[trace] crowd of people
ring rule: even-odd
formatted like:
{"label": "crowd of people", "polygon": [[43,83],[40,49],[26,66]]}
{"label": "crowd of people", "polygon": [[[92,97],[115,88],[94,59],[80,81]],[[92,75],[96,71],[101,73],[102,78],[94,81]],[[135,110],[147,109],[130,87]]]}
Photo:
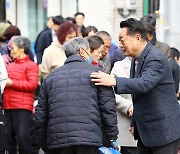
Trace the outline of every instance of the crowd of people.
{"label": "crowd of people", "polygon": [[[19,28],[8,21],[0,22],[0,65],[1,111],[4,112],[0,117],[0,139],[3,134],[7,137],[7,143],[0,142],[0,153],[17,154],[38,154],[40,148],[47,154],[99,154],[98,148],[102,146],[112,147],[118,150],[123,154],[177,154],[180,141],[180,106],[178,102],[179,97],[179,82],[180,78],[179,65],[179,51],[174,47],[170,47],[166,43],[158,41],[156,35],[156,19],[153,15],[144,16],[139,20],[133,18],[129,18],[120,22],[119,39],[119,45],[115,44],[110,34],[106,31],[99,31],[94,25],[84,26],[85,15],[81,12],[77,12],[73,17],[52,16],[47,19],[47,27],[39,33],[36,39],[34,49],[36,54],[33,55],[29,38],[22,36]],[[1,116],[5,116],[5,125],[1,123]],[[36,105],[34,100],[38,100]]]}

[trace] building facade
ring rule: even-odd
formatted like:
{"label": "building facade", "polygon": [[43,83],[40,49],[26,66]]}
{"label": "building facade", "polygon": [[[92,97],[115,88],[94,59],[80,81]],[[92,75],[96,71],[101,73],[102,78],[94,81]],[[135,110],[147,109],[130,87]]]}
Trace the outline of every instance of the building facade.
{"label": "building facade", "polygon": [[171,46],[178,48],[180,51],[180,43],[177,41],[180,40],[180,29],[177,27],[180,23],[180,18],[178,18],[180,3],[180,1],[176,0],[119,0],[98,0],[94,1],[90,0],[0,0],[4,6],[4,12],[2,8],[1,10],[6,15],[0,17],[1,21],[3,17],[9,20],[20,28],[22,32],[22,34],[30,38],[33,43],[36,38],[38,33],[46,26],[47,17],[61,14],[64,17],[73,17],[76,12],[79,11],[85,13],[85,26],[93,25],[97,27],[98,30],[104,30],[110,33],[114,40],[118,41],[119,23],[127,18],[132,17],[139,19],[144,15],[156,12],[157,16],[157,35],[158,39],[167,43]]}

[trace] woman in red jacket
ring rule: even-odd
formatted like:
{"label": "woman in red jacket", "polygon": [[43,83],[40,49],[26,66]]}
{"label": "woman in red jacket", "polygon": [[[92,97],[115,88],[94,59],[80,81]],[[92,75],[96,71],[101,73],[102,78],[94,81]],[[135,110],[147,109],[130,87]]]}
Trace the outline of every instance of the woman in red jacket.
{"label": "woman in red jacket", "polygon": [[14,154],[16,150],[16,138],[19,148],[19,154],[30,154],[31,150],[30,133],[30,121],[32,114],[34,98],[34,92],[38,84],[38,66],[34,62],[30,61],[28,54],[30,51],[30,42],[28,38],[22,36],[18,36],[12,41],[11,48],[11,55],[15,61],[7,66],[8,78],[6,86],[3,97],[3,101],[4,105],[5,113],[7,120],[8,142],[9,154]]}

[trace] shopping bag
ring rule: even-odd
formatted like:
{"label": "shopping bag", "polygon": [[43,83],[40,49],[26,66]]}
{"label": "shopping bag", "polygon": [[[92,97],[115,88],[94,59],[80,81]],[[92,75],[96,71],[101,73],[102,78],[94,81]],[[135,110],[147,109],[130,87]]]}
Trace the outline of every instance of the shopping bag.
{"label": "shopping bag", "polygon": [[121,154],[119,151],[111,147],[107,148],[108,147],[100,147],[99,150],[100,153],[98,154]]}

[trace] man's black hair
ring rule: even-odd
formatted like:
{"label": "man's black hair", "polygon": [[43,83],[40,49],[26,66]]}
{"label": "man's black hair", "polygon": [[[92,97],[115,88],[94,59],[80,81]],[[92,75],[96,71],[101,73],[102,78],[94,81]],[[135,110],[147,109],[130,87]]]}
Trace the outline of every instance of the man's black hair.
{"label": "man's black hair", "polygon": [[58,25],[62,25],[60,24],[64,23],[64,18],[60,15],[58,16],[56,16],[52,17],[53,23]]}
{"label": "man's black hair", "polygon": [[65,20],[65,22],[69,22],[76,23],[74,18],[72,17],[66,17]]}
{"label": "man's black hair", "polygon": [[145,16],[143,16],[140,20],[140,22],[144,25],[147,32],[148,33],[152,35],[156,34],[155,33],[156,24],[156,20],[153,16],[149,15]]}
{"label": "man's black hair", "polygon": [[78,15],[82,15],[84,17],[85,16],[84,13],[80,12],[78,12],[73,16],[76,17]]}
{"label": "man's black hair", "polygon": [[145,23],[147,23],[154,27],[156,27],[156,20],[153,16],[149,15],[145,16],[143,16],[140,20],[140,22]]}
{"label": "man's black hair", "polygon": [[120,28],[128,28],[128,30],[127,34],[130,35],[134,35],[138,33],[139,33],[144,40],[147,40],[147,37],[145,28],[143,24],[138,20],[134,18],[129,18],[124,21],[121,21],[120,24]]}
{"label": "man's black hair", "polygon": [[171,53],[171,57],[174,59],[176,56],[178,60],[180,55],[180,54],[179,50],[173,47],[170,48]]}

